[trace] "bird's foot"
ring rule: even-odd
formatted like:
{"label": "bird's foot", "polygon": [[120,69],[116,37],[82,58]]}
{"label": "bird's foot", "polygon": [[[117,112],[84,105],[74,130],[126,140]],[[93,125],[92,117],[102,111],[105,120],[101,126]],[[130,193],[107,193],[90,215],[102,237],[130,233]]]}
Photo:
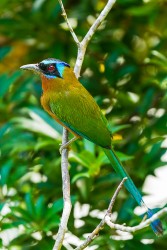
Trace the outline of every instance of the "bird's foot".
{"label": "bird's foot", "polygon": [[66,143],[61,145],[59,151],[61,155],[63,153],[61,152],[65,149],[69,149],[70,144],[79,138],[75,136],[76,137],[74,137]]}
{"label": "bird's foot", "polygon": [[64,144],[60,144],[60,146],[59,151],[61,155],[63,153],[61,152],[65,149],[71,150],[70,149],[68,142]]}

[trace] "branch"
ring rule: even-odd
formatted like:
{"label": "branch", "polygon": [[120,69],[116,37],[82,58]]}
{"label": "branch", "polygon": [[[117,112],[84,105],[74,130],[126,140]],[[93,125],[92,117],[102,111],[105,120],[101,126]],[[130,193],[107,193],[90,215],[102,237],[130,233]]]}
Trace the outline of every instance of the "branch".
{"label": "branch", "polygon": [[98,225],[94,230],[82,244],[76,248],[74,249],[76,250],[80,250],[84,249],[90,244],[103,228],[106,222],[106,217],[107,217],[111,218],[110,217],[112,210],[113,207],[116,199],[119,193],[122,188],[124,183],[127,179],[128,178],[124,178],[119,185],[116,190],[111,200],[106,213],[104,217]]}
{"label": "branch", "polygon": [[[63,190],[63,194],[64,206],[60,224],[55,243],[53,250],[60,250],[62,246],[66,230],[67,230],[67,225],[71,210],[70,189],[70,179],[68,169],[68,149],[63,149],[62,151],[61,166],[62,172]],[[105,18],[111,9],[116,0],[109,0],[105,7],[104,8],[95,22],[91,27],[86,35],[82,41],[80,43],[67,17],[64,6],[63,5],[62,0],[59,0],[62,12],[62,16],[63,16],[68,26],[72,36],[78,48],[78,51],[76,63],[74,68],[74,72],[77,78],[79,77],[81,68],[86,50],[88,44],[93,35],[96,31],[99,26]],[[67,143],[68,139],[68,132],[64,127],[63,131],[63,135],[62,144],[63,144]]]}
{"label": "branch", "polygon": [[62,15],[64,18],[67,24],[67,26],[68,26],[72,36],[74,40],[78,47],[80,43],[71,25],[68,19],[65,9],[61,0],[58,0],[62,11]]}
{"label": "branch", "polygon": [[99,15],[98,17],[90,28],[89,30],[81,42],[80,43],[69,21],[63,5],[62,0],[59,0],[62,12],[62,16],[63,16],[68,26],[72,36],[78,48],[78,53],[77,58],[74,69],[74,72],[77,78],[80,76],[80,72],[84,58],[87,47],[89,42],[95,33],[98,28],[104,20],[112,8],[116,0],[108,0],[107,4],[106,5]]}
{"label": "branch", "polygon": [[[67,230],[67,225],[71,210],[72,204],[71,206],[70,193],[70,178],[68,168],[68,151],[67,149],[63,149],[62,151],[61,164],[62,179],[63,187],[63,196],[64,204],[63,211],[59,228],[56,238],[55,244],[53,248],[53,250],[60,250],[62,246],[65,234]],[[65,129],[63,129],[63,135],[62,142],[63,144],[67,142],[68,140],[68,131]]]}
{"label": "branch", "polygon": [[74,249],[77,250],[82,250],[86,248],[99,234],[100,231],[103,230],[105,224],[106,224],[112,229],[114,229],[130,233],[133,233],[142,229],[150,225],[151,223],[152,222],[158,219],[164,215],[167,214],[167,209],[166,207],[161,210],[148,219],[136,226],[132,227],[122,225],[111,222],[111,215],[114,204],[119,193],[122,188],[124,183],[127,179],[127,177],[125,177],[121,182],[117,188],[111,200],[106,213],[104,217],[98,225],[82,244],[76,248]]}
{"label": "branch", "polygon": [[90,28],[86,35],[82,41],[83,42],[81,42],[83,46],[87,46],[88,42],[89,42],[96,31],[97,29],[101,24],[104,20],[110,11],[116,1],[117,0],[109,0],[108,2],[98,17]]}
{"label": "branch", "polygon": [[112,229],[120,230],[125,232],[132,233],[133,233],[142,229],[150,225],[151,223],[152,222],[158,219],[164,215],[165,214],[167,214],[167,209],[166,207],[162,209],[156,213],[150,218],[146,220],[145,221],[140,223],[139,225],[131,227],[117,224],[112,223],[110,217],[107,215],[105,219],[105,223]]}
{"label": "branch", "polygon": [[116,199],[118,195],[124,184],[124,182],[129,178],[125,177],[123,179],[116,190],[110,202],[109,206],[107,210],[107,214],[111,214],[112,213],[112,209],[114,205]]}
{"label": "branch", "polygon": [[80,72],[84,57],[86,50],[87,47],[89,42],[95,33],[98,28],[104,20],[112,8],[116,0],[108,0],[107,4],[106,5],[99,15],[98,17],[90,28],[89,30],[79,45],[78,50],[78,52],[76,64],[74,69],[74,73],[75,71],[77,72],[76,76],[78,77],[80,76]]}

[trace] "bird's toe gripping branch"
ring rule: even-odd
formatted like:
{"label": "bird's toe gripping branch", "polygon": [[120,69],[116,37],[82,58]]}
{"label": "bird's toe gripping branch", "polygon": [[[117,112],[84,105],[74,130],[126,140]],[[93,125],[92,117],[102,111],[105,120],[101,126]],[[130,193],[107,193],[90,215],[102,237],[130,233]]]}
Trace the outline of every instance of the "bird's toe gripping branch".
{"label": "bird's toe gripping branch", "polygon": [[68,149],[69,151],[69,147],[68,142],[64,144],[59,144],[60,146],[59,151],[61,155],[63,153],[61,152],[65,149]]}
{"label": "bird's toe gripping branch", "polygon": [[59,151],[61,155],[63,153],[61,152],[65,149],[69,148],[69,147],[72,143],[78,139],[78,137],[74,136],[76,137],[74,137],[66,143],[61,145]]}

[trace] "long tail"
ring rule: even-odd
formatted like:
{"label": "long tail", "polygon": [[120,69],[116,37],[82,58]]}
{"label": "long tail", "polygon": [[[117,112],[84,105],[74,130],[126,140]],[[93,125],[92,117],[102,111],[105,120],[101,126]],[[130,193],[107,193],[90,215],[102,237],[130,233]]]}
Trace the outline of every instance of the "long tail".
{"label": "long tail", "polygon": [[[113,149],[108,150],[108,149],[103,148],[104,151],[110,161],[112,166],[117,173],[122,178],[126,177],[128,178],[125,183],[125,185],[127,189],[131,194],[139,205],[143,207],[145,207],[147,214],[148,218],[152,217],[153,213],[154,214],[152,210],[148,208],[144,202],[140,193],[136,187],[134,183],[123,167],[121,163],[113,150]],[[158,219],[151,223],[151,226],[153,230],[156,235],[161,235],[163,234],[163,230],[161,222],[159,219]]]}

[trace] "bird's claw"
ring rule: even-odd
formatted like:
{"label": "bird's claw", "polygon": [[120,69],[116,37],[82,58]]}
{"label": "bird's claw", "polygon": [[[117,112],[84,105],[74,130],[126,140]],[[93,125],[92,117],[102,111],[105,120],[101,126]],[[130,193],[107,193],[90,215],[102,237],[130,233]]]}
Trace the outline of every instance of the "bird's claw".
{"label": "bird's claw", "polygon": [[61,144],[63,145],[59,144],[61,145],[60,147],[59,151],[61,155],[63,150],[64,149],[69,149],[67,150],[71,149],[69,147],[71,144],[73,142],[79,138],[75,136],[76,137],[74,137],[70,140],[64,144]]}
{"label": "bird's claw", "polygon": [[61,155],[63,153],[61,152],[65,149],[68,149],[69,151],[69,146],[65,144],[64,145],[60,144],[60,146],[59,151]]}

